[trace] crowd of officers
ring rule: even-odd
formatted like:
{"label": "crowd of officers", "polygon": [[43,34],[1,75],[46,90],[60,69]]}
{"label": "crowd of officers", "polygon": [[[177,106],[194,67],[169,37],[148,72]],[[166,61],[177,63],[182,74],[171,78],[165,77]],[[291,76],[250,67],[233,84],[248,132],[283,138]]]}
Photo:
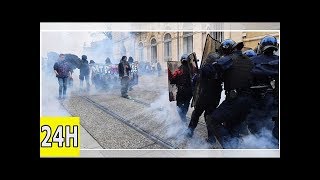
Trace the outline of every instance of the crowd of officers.
{"label": "crowd of officers", "polygon": [[[181,57],[181,66],[169,77],[170,82],[177,85],[178,90],[176,99],[178,112],[182,120],[186,122],[186,115],[190,104],[190,100],[195,96],[194,92],[198,92],[191,118],[186,135],[191,138],[198,123],[200,115],[204,112],[205,121],[207,126],[208,138],[206,139],[209,144],[215,144],[217,139],[223,148],[238,148],[243,135],[253,134],[260,137],[263,129],[271,130],[274,138],[279,140],[279,114],[278,110],[279,80],[279,56],[275,55],[275,51],[278,51],[278,46],[277,39],[272,36],[265,36],[260,42],[255,51],[249,50],[242,52],[244,46],[243,42],[237,43],[231,39],[224,40],[217,52],[210,53],[207,58],[193,77],[189,75],[190,73],[188,54]],[[220,105],[221,93],[224,88],[226,97]],[[199,87],[198,91],[194,90]]]}

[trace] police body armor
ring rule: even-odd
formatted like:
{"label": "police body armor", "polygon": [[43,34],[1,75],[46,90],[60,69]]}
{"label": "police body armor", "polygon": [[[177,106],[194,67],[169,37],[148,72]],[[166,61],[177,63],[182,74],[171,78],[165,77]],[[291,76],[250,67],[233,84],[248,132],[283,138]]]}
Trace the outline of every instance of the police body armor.
{"label": "police body armor", "polygon": [[251,71],[253,67],[253,64],[249,58],[241,54],[237,54],[235,53],[233,54],[228,57],[232,59],[232,65],[225,71],[223,76],[224,80],[224,89],[225,89],[227,93],[234,91],[244,90],[248,90],[250,86],[252,77],[251,75]]}
{"label": "police body armor", "polygon": [[271,81],[275,80],[275,76],[279,75],[278,74],[278,68],[279,56],[274,55],[268,56],[262,54],[252,59],[253,63],[254,63],[254,67],[252,71],[253,77],[253,86],[251,87],[254,91],[254,97],[259,98],[264,98],[266,94],[266,93],[274,91],[270,83]]}

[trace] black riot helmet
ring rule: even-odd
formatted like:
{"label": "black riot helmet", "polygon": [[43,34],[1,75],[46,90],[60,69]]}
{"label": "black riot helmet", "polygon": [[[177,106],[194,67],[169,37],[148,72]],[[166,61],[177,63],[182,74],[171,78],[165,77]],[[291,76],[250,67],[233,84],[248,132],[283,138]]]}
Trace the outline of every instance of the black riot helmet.
{"label": "black riot helmet", "polygon": [[87,60],[87,56],[86,55],[82,55],[82,60]]}
{"label": "black riot helmet", "polygon": [[273,51],[271,52],[278,50],[278,46],[277,39],[273,36],[266,36],[260,41],[259,46],[260,46],[259,48],[261,52],[269,51]]}
{"label": "black riot helmet", "polygon": [[249,57],[252,57],[257,55],[254,50],[250,49],[245,51],[244,50],[243,54]]}
{"label": "black riot helmet", "polygon": [[234,48],[237,44],[236,42],[231,39],[227,39],[223,41],[220,46],[220,53],[223,55],[227,55],[232,53]]}

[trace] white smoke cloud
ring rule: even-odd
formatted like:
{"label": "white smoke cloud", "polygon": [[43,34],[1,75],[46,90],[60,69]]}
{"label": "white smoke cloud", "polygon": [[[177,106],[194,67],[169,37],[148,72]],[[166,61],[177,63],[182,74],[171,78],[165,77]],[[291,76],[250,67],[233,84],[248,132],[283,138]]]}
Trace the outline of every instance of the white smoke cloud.
{"label": "white smoke cloud", "polygon": [[90,36],[90,32],[42,32],[42,37],[41,35],[42,40],[41,49],[42,57],[45,57],[47,53],[51,51],[59,53],[70,53],[75,54],[77,55],[82,54],[84,43],[88,44],[94,39]]}
{"label": "white smoke cloud", "polygon": [[251,134],[243,137],[242,139],[242,143],[241,143],[239,148],[250,149],[276,149],[278,148],[278,144],[276,139],[273,137],[272,132],[272,131],[265,128],[264,127],[258,135],[255,135]]}
{"label": "white smoke cloud", "polygon": [[166,132],[165,137],[168,138],[173,138],[177,144],[185,144],[184,148],[189,149],[207,149],[213,147],[207,143],[203,137],[200,137],[196,132],[192,138],[187,138],[186,136],[188,124],[190,122],[185,123],[181,121],[180,117],[177,110],[176,101],[169,102],[169,98],[168,89],[166,88],[167,89],[162,89],[161,94],[158,99],[157,99],[152,103],[151,104],[149,111],[156,112],[156,116],[155,120],[160,119],[163,121],[166,127]]}
{"label": "white smoke cloud", "polygon": [[[59,87],[57,78],[55,76],[53,69],[53,64],[58,60],[47,56],[49,52],[58,54],[62,53],[67,54],[74,54],[81,58],[81,56],[84,52],[84,47],[90,46],[91,42],[99,41],[105,37],[102,33],[98,32],[89,32],[85,31],[81,32],[64,32],[59,31],[55,32],[41,32],[41,42],[40,46],[41,50],[41,75],[42,81],[40,82],[41,88],[41,116],[69,115],[67,111],[61,106],[58,100],[58,89]],[[67,87],[67,96],[70,96],[71,91],[78,91],[80,82],[79,77],[80,72],[79,69],[74,69],[73,76],[73,87]],[[94,54],[99,57],[99,53],[100,54],[105,51],[106,44],[102,44],[102,45],[95,48]],[[91,94],[96,93],[96,89],[92,88]],[[88,60],[93,57],[88,56]]]}
{"label": "white smoke cloud", "polygon": [[[58,98],[59,94],[58,92],[59,86],[58,81],[53,70],[53,67],[49,67],[43,66],[41,70],[41,77],[42,81],[40,82],[41,84],[41,116],[68,116],[70,115],[63,106],[59,103]],[[67,89],[67,96],[71,95],[70,94],[70,89],[71,88]]]}
{"label": "white smoke cloud", "polygon": [[157,112],[156,114],[157,118],[155,119],[162,119],[165,123],[168,128],[167,131],[167,137],[172,137],[176,136],[183,126],[182,121],[181,123],[180,117],[176,109],[176,102],[169,102],[169,99],[168,92],[163,91],[165,92],[162,92],[159,98],[152,103],[150,104],[150,108],[149,110],[153,112]]}

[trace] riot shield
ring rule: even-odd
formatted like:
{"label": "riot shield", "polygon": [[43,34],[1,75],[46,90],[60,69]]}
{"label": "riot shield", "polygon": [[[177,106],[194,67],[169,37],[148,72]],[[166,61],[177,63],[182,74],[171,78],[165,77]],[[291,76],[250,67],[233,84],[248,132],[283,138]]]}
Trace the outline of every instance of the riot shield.
{"label": "riot shield", "polygon": [[207,63],[205,62],[208,56],[211,52],[218,52],[218,50],[221,44],[222,43],[217,40],[213,39],[211,35],[209,33],[206,38],[205,45],[203,51],[203,52],[200,68],[205,64]]}
{"label": "riot shield", "polygon": [[170,103],[172,101],[176,101],[177,90],[178,90],[176,85],[172,80],[173,73],[178,70],[178,69],[181,65],[181,62],[179,61],[169,61],[167,62],[168,72],[168,85],[169,95],[169,99]]}
{"label": "riot shield", "polygon": [[[206,64],[207,58],[210,53],[214,52],[218,52],[218,48],[219,48],[221,44],[222,43],[217,40],[213,39],[211,35],[209,33],[206,38],[205,45],[203,51],[201,63],[200,67],[201,69],[203,65]],[[201,77],[199,73],[196,78],[195,86],[193,92],[193,96],[192,100],[191,107],[195,107],[199,99],[199,97],[201,90]]]}
{"label": "riot shield", "polygon": [[198,74],[198,63],[197,65],[198,60],[196,56],[196,53],[194,52],[190,54],[189,54],[188,58],[189,62],[188,65],[190,70],[191,76],[192,79],[193,77],[197,72]]}

